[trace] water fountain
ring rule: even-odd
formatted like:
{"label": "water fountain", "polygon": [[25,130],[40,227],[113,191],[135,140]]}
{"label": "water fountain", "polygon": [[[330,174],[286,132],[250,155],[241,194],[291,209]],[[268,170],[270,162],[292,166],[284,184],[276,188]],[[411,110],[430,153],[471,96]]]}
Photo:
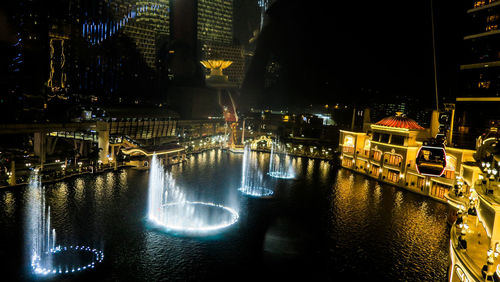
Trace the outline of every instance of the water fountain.
{"label": "water fountain", "polygon": [[50,275],[72,273],[93,268],[104,259],[104,255],[102,251],[84,245],[66,246],[56,245],[56,230],[51,227],[51,221],[50,206],[47,205],[45,199],[45,191],[41,184],[37,169],[35,169],[30,177],[30,182],[27,191],[29,200],[27,206],[27,231],[26,242],[29,249],[29,256],[33,273],[37,275]]}
{"label": "water fountain", "polygon": [[263,187],[263,174],[257,165],[256,159],[252,158],[250,146],[245,146],[243,159],[242,166],[242,173],[241,186],[238,190],[244,194],[253,197],[268,197],[272,196],[274,192],[270,189]]}
{"label": "water fountain", "polygon": [[293,179],[295,176],[295,174],[292,167],[291,160],[290,156],[286,152],[284,146],[278,142],[272,142],[271,148],[269,170],[268,175],[275,178],[288,179]]}
{"label": "water fountain", "polygon": [[176,183],[171,174],[166,172],[158,157],[154,155],[151,162],[150,171],[148,205],[148,217],[149,221],[172,232],[180,234],[197,236],[202,235],[207,235],[221,231],[232,225],[238,220],[239,216],[234,209],[214,203],[187,200],[185,194]]}

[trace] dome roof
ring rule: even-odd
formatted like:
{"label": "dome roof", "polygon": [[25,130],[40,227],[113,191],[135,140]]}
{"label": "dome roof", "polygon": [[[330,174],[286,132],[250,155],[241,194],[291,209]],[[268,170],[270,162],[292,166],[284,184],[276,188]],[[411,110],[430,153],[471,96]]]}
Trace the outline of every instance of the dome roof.
{"label": "dome roof", "polygon": [[383,119],[376,123],[375,124],[375,125],[391,127],[396,128],[403,128],[411,130],[421,130],[425,129],[421,126],[415,121],[405,116],[398,112],[395,116],[387,117]]}

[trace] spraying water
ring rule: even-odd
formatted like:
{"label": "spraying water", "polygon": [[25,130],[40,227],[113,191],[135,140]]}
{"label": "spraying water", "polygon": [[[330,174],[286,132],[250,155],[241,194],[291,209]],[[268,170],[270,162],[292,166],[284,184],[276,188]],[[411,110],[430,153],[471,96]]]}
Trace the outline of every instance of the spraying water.
{"label": "spraying water", "polygon": [[148,205],[148,219],[157,225],[165,228],[170,231],[178,232],[193,235],[202,235],[223,229],[233,224],[237,221],[239,216],[237,212],[231,208],[213,203],[194,201],[187,201],[185,194],[175,181],[171,174],[166,172],[158,157],[154,155],[151,162],[150,171]]}
{"label": "spraying water", "polygon": [[[86,246],[67,246],[56,245],[56,230],[51,227],[51,215],[50,206],[46,205],[45,190],[42,186],[37,168],[30,174],[30,181],[27,190],[28,196],[27,209],[27,229],[26,244],[29,250],[29,255],[32,270],[35,275],[51,275],[76,272],[90,268],[94,268],[96,263],[102,262],[104,256],[103,252]],[[82,264],[82,260],[87,262]]]}
{"label": "spraying water", "polygon": [[295,177],[295,174],[293,170],[291,162],[291,158],[286,151],[283,145],[278,142],[273,142],[271,148],[269,170],[268,175],[277,178],[287,179],[291,179]]}
{"label": "spraying water", "polygon": [[38,170],[34,170],[30,177],[30,180],[27,192],[28,194],[28,206],[27,210],[28,214],[27,226],[27,245],[29,246],[30,254],[31,264],[35,272],[40,272],[42,268],[52,269],[52,262],[51,257],[46,255],[53,249],[55,245],[56,233],[55,228],[51,230],[50,211],[50,206],[46,206],[45,197],[45,193],[40,181]]}
{"label": "spraying water", "polygon": [[257,159],[252,157],[250,146],[246,145],[245,147],[242,165],[242,172],[241,185],[239,191],[247,195],[255,197],[267,197],[272,195],[273,191],[269,189],[264,187],[264,182],[263,175],[262,171],[258,168]]}

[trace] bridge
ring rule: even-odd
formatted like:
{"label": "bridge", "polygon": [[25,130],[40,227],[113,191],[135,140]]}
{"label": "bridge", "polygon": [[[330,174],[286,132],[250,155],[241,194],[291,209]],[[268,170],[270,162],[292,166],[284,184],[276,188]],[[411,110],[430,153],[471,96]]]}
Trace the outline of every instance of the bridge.
{"label": "bridge", "polygon": [[[163,118],[112,118],[96,121],[90,121],[63,123],[46,123],[40,124],[36,123],[24,124],[0,124],[0,135],[19,134],[33,134],[33,151],[40,159],[40,165],[42,169],[46,161],[46,156],[53,153],[57,144],[57,140],[61,138],[73,140],[75,149],[82,155],[92,146],[96,145],[99,149],[99,161],[104,164],[114,161],[117,154],[121,151],[126,154],[137,154],[150,155],[152,146],[174,141],[181,137],[190,136],[196,138],[223,134],[225,127],[224,120],[209,119],[205,120],[178,120],[167,117]],[[158,153],[167,153],[167,151]]]}

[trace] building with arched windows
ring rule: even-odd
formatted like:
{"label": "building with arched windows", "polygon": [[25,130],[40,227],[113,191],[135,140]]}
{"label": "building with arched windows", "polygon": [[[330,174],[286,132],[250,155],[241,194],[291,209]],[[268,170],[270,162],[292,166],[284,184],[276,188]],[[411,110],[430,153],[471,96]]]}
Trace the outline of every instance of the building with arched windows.
{"label": "building with arched windows", "polygon": [[[441,178],[421,175],[416,168],[416,156],[424,140],[430,136],[430,128],[426,129],[413,120],[397,112],[395,116],[387,117],[371,125],[366,132],[358,132],[341,130],[339,144],[341,152],[341,163],[342,167],[350,169],[387,183],[405,188],[414,192],[432,197],[438,200],[446,202],[454,201],[455,206],[461,203],[448,196],[448,192],[454,188],[458,181],[463,181],[461,177],[463,169],[462,165],[468,161],[473,161],[473,150],[460,149],[450,147],[446,148],[447,165]],[[473,183],[464,183],[469,185]]]}

